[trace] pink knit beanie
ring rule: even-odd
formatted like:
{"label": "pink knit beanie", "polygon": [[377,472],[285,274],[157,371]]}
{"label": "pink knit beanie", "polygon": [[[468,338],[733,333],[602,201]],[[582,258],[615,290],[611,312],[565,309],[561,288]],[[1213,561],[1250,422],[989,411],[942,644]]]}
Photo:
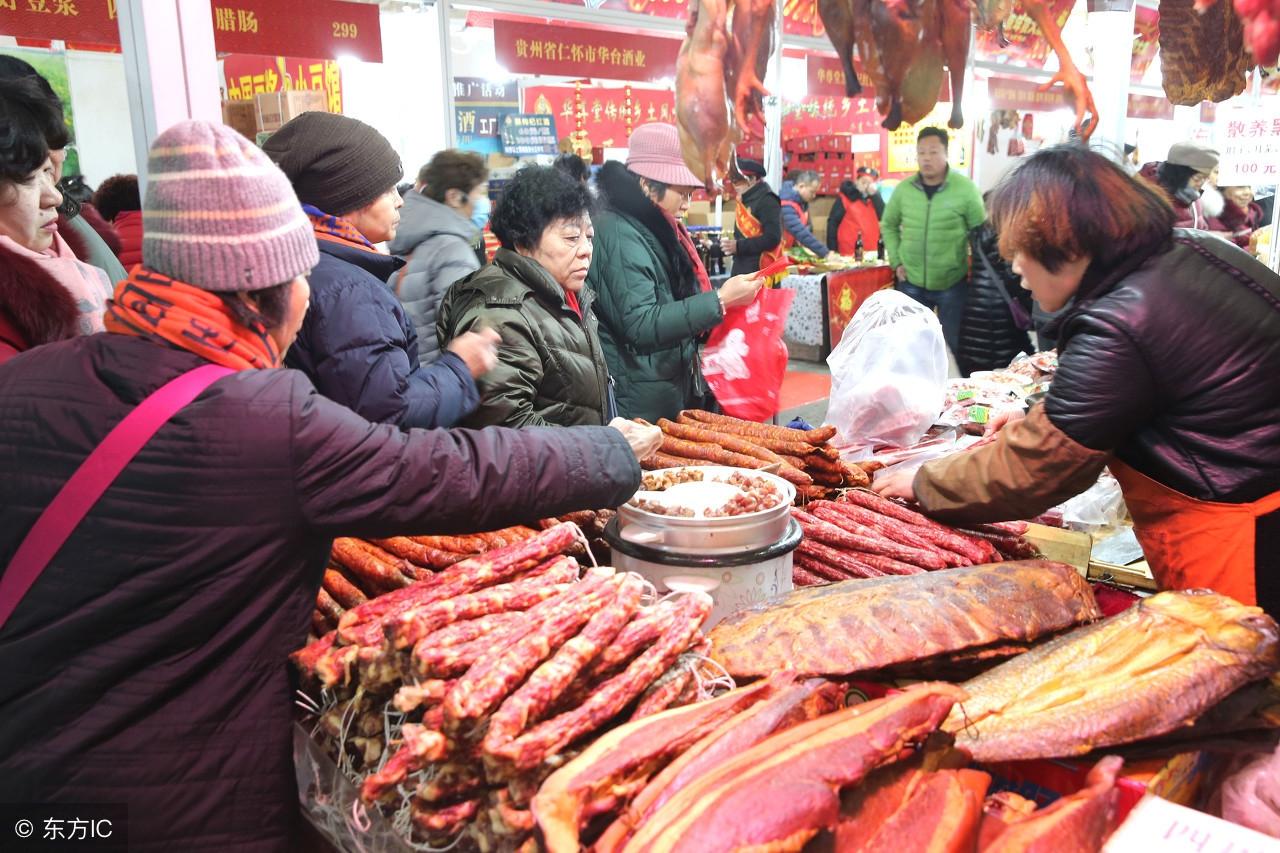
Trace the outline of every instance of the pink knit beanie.
{"label": "pink knit beanie", "polygon": [[285,283],[310,272],[319,260],[316,238],[287,178],[258,147],[230,128],[205,121],[183,121],[160,134],[150,150],[146,196],[144,203],[143,263],[152,270],[204,290],[222,292],[259,290]]}

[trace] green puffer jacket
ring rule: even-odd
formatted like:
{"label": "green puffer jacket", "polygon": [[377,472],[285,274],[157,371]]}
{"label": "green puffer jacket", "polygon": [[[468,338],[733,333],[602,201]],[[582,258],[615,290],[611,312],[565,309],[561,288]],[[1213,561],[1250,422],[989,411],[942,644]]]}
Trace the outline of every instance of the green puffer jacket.
{"label": "green puffer jacket", "polygon": [[675,300],[671,281],[674,273],[657,238],[638,220],[617,211],[605,211],[595,219],[595,244],[587,284],[599,298],[600,336],[616,394],[620,417],[654,420],[664,417],[674,419],[681,409],[702,404],[698,391],[698,337],[716,326],[724,317],[716,292],[700,293],[680,301]]}
{"label": "green puffer jacket", "polygon": [[491,264],[451,285],[440,305],[437,332],[442,351],[454,337],[487,325],[502,336],[497,367],[476,381],[482,398],[478,409],[459,425],[474,428],[489,426],[604,425],[608,420],[608,376],[592,305],[594,298],[585,287],[579,294],[582,319],[566,304],[563,288],[536,262],[508,249],[500,249]]}
{"label": "green puffer jacket", "polygon": [[909,283],[934,291],[947,290],[968,275],[968,232],[984,223],[986,216],[981,195],[972,180],[950,168],[945,181],[931,199],[926,195],[919,175],[900,183],[892,194],[881,219],[881,228],[889,264],[894,267],[905,266]]}

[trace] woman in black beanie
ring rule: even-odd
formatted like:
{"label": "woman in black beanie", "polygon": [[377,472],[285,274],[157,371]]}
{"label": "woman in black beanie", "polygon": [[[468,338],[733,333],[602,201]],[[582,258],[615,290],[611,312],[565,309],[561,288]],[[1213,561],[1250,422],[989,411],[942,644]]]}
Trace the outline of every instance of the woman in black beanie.
{"label": "woman in black beanie", "polygon": [[264,150],[288,176],[315,230],[321,259],[310,275],[311,297],[309,312],[284,363],[307,374],[320,392],[374,422],[393,423],[405,428],[451,427],[475,409],[479,401],[475,379],[494,367],[498,337],[491,330],[458,337],[442,357],[427,367],[420,367],[416,330],[385,281],[405,262],[377,247],[395,236],[402,201],[395,187],[404,173],[398,154],[379,132],[358,120],[328,113],[306,112],[285,124],[264,144]]}

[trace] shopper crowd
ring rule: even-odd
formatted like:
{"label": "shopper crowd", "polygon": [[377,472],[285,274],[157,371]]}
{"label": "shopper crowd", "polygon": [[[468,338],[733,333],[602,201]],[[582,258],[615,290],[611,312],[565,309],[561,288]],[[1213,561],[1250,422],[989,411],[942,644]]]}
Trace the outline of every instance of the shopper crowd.
{"label": "shopper crowd", "polygon": [[[1186,142],[1135,178],[1083,147],[1053,147],[1030,155],[985,203],[974,183],[948,165],[948,133],[927,127],[917,137],[918,174],[900,182],[885,203],[874,167],[842,183],[822,240],[808,213],[821,185],[814,171],[791,172],[775,194],[759,161],[737,161],[735,227],[719,246],[733,258],[732,275],[715,284],[683,219],[701,181],[683,162],[676,127],[658,122],[635,127],[625,159],[590,167],[574,154],[518,170],[492,199],[486,161],[467,151],[439,151],[407,186],[397,150],[374,128],[338,114],[303,112],[257,146],[223,125],[183,121],[154,140],[145,175],[112,175],[95,190],[62,181],[68,129],[54,91],[29,65],[0,56],[0,541],[0,800],[145,803],[130,811],[130,842],[139,849],[290,850],[294,805],[285,653],[302,641],[333,537],[472,532],[625,501],[639,485],[639,459],[655,451],[661,435],[640,423],[718,405],[700,369],[700,347],[733,309],[751,305],[766,283],[759,272],[797,245],[819,258],[883,249],[897,288],[935,311],[962,373],[1004,366],[1040,332],[1061,342],[1061,368],[1048,401],[983,450],[927,465],[916,479],[883,484],[944,517],[972,520],[1024,517],[1085,487],[1108,462],[1119,472],[1132,508],[1175,583],[1198,581],[1276,604],[1279,549],[1247,555],[1256,575],[1224,577],[1238,550],[1277,541],[1277,327],[1276,277],[1243,252],[1266,217],[1249,186],[1220,187],[1220,204],[1206,204],[1218,153]],[[1169,517],[1209,519],[1220,547],[1170,531]]]}

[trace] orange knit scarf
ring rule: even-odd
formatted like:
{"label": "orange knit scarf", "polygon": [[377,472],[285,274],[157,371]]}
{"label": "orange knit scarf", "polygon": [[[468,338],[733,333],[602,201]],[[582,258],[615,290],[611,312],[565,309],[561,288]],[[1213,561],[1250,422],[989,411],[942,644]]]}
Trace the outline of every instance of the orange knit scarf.
{"label": "orange knit scarf", "polygon": [[262,323],[248,329],[235,320],[217,295],[147,269],[140,265],[134,267],[127,278],[117,284],[105,318],[106,329],[110,332],[163,340],[217,364],[237,370],[280,367],[281,354]]}

